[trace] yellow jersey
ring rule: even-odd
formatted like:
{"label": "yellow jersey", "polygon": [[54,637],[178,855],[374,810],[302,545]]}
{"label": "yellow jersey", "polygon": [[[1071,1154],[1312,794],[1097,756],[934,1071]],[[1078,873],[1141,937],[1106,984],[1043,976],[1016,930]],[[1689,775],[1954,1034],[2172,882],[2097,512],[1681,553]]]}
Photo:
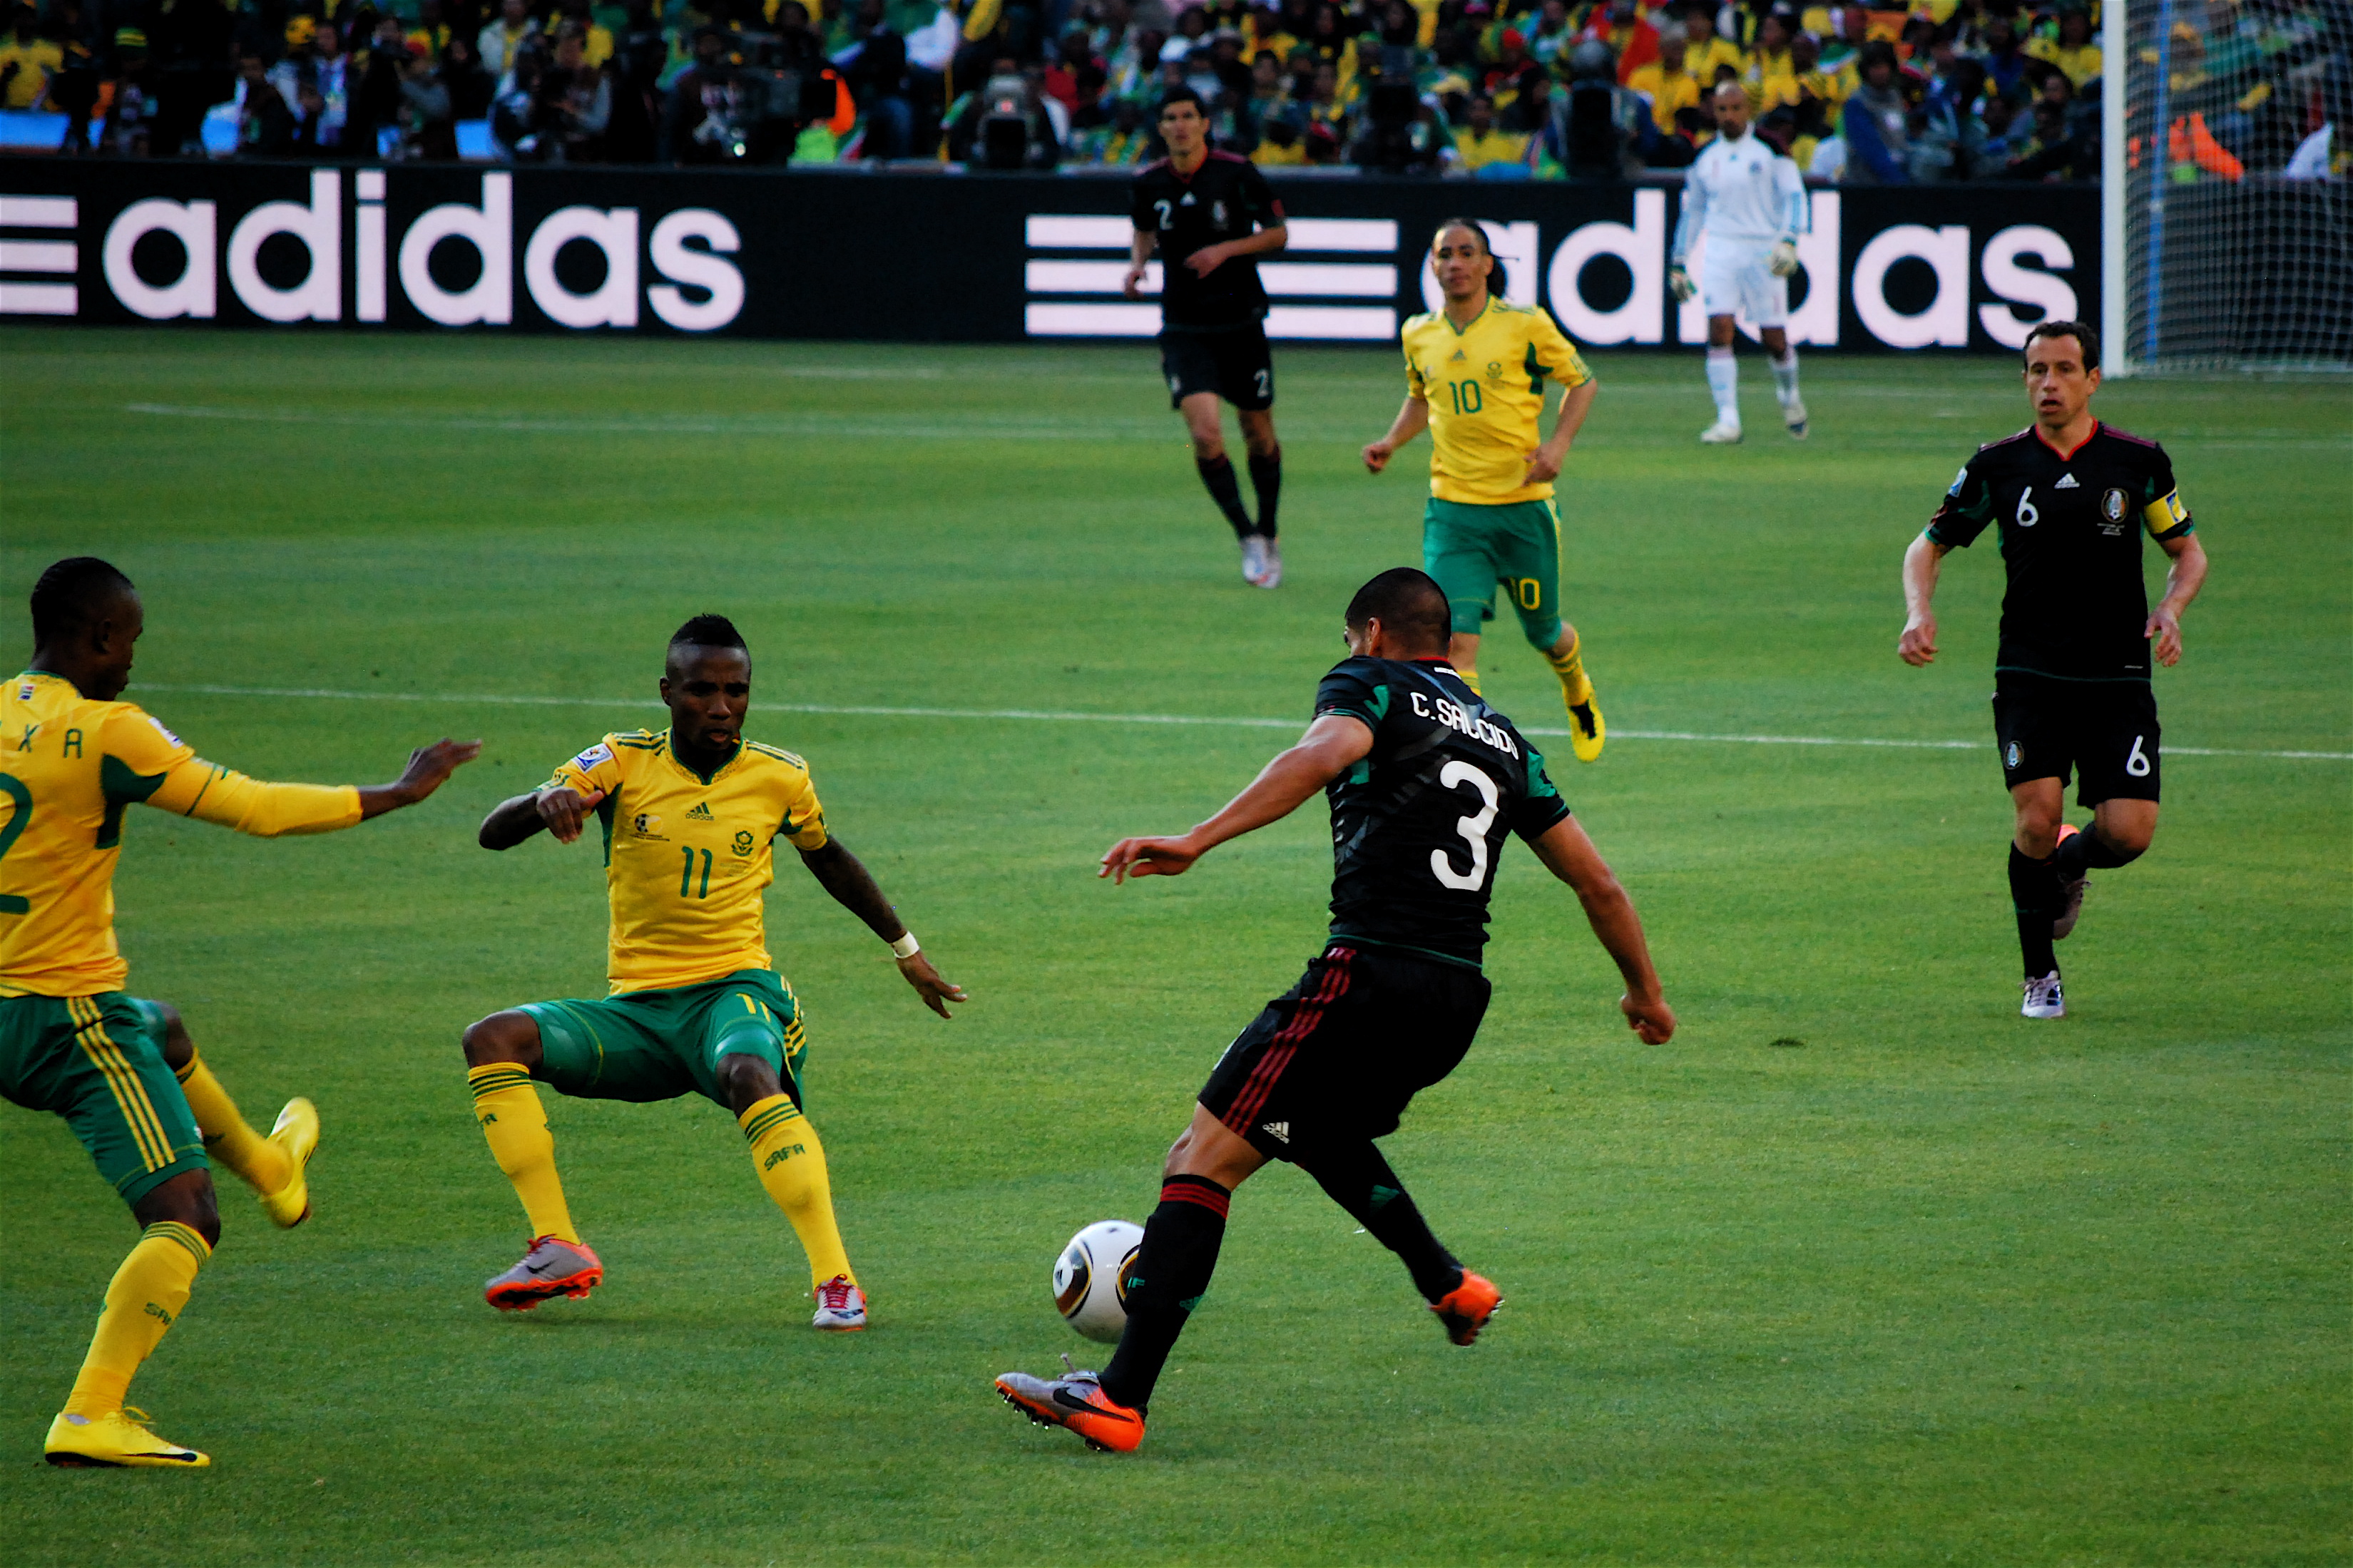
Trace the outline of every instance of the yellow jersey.
{"label": "yellow jersey", "polygon": [[112,880],[119,860],[125,808],[139,803],[263,837],[332,831],[361,820],[356,788],[263,784],[205,761],[133,702],[88,700],[69,680],[44,672],[26,670],[0,689],[0,995],[86,996],[121,989],[128,974],[114,931]]}
{"label": "yellow jersey", "polygon": [[610,734],[557,768],[550,783],[585,794],[606,792],[596,809],[604,837],[609,908],[608,978],[612,994],[691,986],[745,969],[773,967],[765,944],[762,895],[774,879],[771,841],[781,837],[806,852],[828,842],[822,812],[805,761],[789,752],[745,740],[730,760],[706,777],[675,757],[667,731]]}
{"label": "yellow jersey", "polygon": [[1571,342],[1542,308],[1514,306],[1491,297],[1483,311],[1466,326],[1457,329],[1441,310],[1412,316],[1401,327],[1410,395],[1426,402],[1432,444],[1431,494],[1440,500],[1475,504],[1502,504],[1551,498],[1552,482],[1524,483],[1526,464],[1541,444],[1538,426],[1547,376],[1569,390],[1591,379],[1589,372]]}

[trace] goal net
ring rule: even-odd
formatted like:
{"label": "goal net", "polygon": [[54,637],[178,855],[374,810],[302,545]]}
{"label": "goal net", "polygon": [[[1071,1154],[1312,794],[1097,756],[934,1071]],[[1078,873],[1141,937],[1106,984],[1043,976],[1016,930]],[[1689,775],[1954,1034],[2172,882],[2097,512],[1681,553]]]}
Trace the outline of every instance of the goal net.
{"label": "goal net", "polygon": [[2337,0],[2309,4],[2238,4],[2232,0],[2106,0],[2102,28],[2104,89],[2122,81],[2123,92],[2103,94],[2105,359],[2120,373],[2221,369],[2353,371],[2353,6]]}

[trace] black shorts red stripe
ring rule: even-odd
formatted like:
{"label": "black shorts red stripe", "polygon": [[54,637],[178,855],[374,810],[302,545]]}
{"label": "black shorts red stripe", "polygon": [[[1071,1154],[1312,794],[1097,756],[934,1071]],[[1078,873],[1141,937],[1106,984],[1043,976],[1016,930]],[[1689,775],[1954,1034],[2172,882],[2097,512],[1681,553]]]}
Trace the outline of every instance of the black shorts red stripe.
{"label": "black shorts red stripe", "polygon": [[1299,983],[1267,1006],[1228,1048],[1199,1094],[1200,1105],[1269,1157],[1289,1160],[1318,1144],[1377,1138],[1394,1131],[1414,1094],[1448,1076],[1471,1047],[1489,1001],[1489,983],[1475,970],[1394,950],[1335,942],[1310,964]]}

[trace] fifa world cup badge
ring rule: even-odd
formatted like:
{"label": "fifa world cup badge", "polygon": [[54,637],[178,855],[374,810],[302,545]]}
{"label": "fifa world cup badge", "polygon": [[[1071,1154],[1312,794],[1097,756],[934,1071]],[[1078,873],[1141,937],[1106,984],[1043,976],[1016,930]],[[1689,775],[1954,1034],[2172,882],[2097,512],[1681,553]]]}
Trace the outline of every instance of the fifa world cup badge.
{"label": "fifa world cup badge", "polygon": [[2021,760],[2021,751],[2020,745],[2014,741],[2008,744],[2005,753],[2005,765],[2013,770],[2019,766]]}

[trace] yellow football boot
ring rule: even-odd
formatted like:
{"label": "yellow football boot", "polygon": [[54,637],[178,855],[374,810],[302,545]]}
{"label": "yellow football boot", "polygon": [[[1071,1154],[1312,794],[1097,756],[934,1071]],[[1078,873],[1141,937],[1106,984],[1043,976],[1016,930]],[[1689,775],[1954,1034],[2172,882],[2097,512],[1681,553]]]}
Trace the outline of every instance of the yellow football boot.
{"label": "yellow football boot", "polygon": [[1585,703],[1566,706],[1571,723],[1571,746],[1574,756],[1581,763],[1592,763],[1599,759],[1603,750],[1606,735],[1606,726],[1596,700],[1589,694]]}
{"label": "yellow football boot", "polygon": [[314,1104],[304,1097],[291,1099],[280,1112],[268,1140],[286,1155],[290,1173],[286,1184],[274,1193],[259,1194],[269,1220],[281,1228],[291,1228],[310,1216],[306,1169],[320,1140],[320,1119]]}
{"label": "yellow football boot", "polygon": [[195,1468],[210,1465],[207,1455],[166,1441],[151,1431],[145,1413],[127,1407],[104,1416],[86,1417],[60,1413],[54,1420],[46,1439],[45,1457],[49,1464],[64,1468],[121,1468],[131,1467]]}

